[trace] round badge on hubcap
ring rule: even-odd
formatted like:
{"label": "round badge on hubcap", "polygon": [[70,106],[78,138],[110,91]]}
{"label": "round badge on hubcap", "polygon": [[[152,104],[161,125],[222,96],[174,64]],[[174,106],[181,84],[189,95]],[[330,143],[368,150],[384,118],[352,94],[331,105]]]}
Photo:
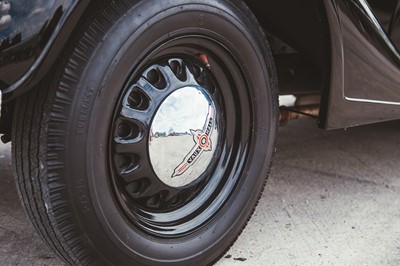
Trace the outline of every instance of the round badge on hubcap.
{"label": "round badge on hubcap", "polygon": [[151,127],[149,141],[149,153],[152,166],[156,174],[161,181],[167,185],[173,187],[183,187],[199,179],[206,171],[212,162],[218,140],[218,134],[217,113],[214,102],[205,89],[195,86],[189,86],[177,90],[167,97],[160,106],[154,117]]}

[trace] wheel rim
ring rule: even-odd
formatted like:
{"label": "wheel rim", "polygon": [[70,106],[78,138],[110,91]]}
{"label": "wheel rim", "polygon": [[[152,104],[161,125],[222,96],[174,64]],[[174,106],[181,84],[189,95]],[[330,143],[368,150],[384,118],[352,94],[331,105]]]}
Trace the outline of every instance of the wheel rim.
{"label": "wheel rim", "polygon": [[[111,176],[115,197],[123,212],[137,228],[160,237],[178,237],[192,233],[213,218],[232,195],[239,180],[246,161],[248,147],[251,141],[251,113],[245,79],[230,52],[214,40],[199,36],[193,36],[186,38],[178,38],[161,45],[145,58],[142,65],[129,78],[116,107],[110,130],[109,160]],[[178,114],[182,112],[191,113],[182,120],[189,125],[177,130],[170,130],[178,121],[175,114],[171,114],[174,104]],[[190,102],[202,109],[196,113],[188,107]],[[176,150],[165,144],[175,140],[179,144]],[[167,157],[177,150],[179,155]],[[210,67],[206,58],[212,62]]]}

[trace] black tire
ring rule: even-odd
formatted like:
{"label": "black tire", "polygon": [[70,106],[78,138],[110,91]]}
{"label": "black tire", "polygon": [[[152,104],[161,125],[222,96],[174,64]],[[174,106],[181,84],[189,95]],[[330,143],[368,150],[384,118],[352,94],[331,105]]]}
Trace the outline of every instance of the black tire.
{"label": "black tire", "polygon": [[[272,160],[277,123],[277,87],[273,60],[264,35],[254,16],[243,1],[236,0],[118,1],[107,4],[97,4],[80,24],[53,74],[37,88],[18,100],[13,127],[13,159],[21,200],[33,224],[45,242],[66,262],[72,265],[153,265],[161,263],[175,265],[206,265],[217,261],[234,242],[249,220],[261,195]],[[147,147],[120,153],[116,139],[123,138],[128,141],[141,135],[146,143],[151,138],[145,118],[123,117],[122,109],[130,104],[127,100],[132,94],[132,86],[138,86],[138,79],[154,68],[170,68],[184,84],[188,84],[170,64],[172,58],[196,78],[196,83],[213,96],[220,116],[218,144],[211,162],[197,181],[178,188],[172,188],[155,179],[153,172],[127,184],[122,172],[132,166],[150,165]],[[146,111],[153,120],[155,111],[147,110],[152,103],[158,104],[169,95],[163,92],[165,85],[148,81],[160,89],[156,97],[141,87],[138,90],[144,105],[135,102],[135,111]],[[119,131],[121,119],[127,119],[128,131]],[[165,73],[158,73],[158,81],[166,78]],[[169,199],[169,193],[179,195],[173,200]],[[210,64],[210,69],[204,58],[198,55],[206,55]],[[145,194],[153,186],[152,194]]]}

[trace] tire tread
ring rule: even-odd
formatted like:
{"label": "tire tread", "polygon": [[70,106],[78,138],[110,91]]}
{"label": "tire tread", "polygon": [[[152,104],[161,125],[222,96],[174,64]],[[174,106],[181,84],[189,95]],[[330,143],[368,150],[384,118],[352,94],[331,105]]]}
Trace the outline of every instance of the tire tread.
{"label": "tire tread", "polygon": [[13,126],[13,144],[12,148],[13,152],[13,162],[16,175],[16,181],[19,195],[30,220],[39,235],[49,247],[53,249],[59,257],[69,264],[73,264],[74,260],[69,256],[57,235],[47,214],[46,206],[42,189],[42,185],[44,172],[43,152],[40,148],[43,143],[41,135],[44,116],[43,116],[45,105],[45,90],[34,89],[24,96],[19,99],[16,106],[16,111]]}

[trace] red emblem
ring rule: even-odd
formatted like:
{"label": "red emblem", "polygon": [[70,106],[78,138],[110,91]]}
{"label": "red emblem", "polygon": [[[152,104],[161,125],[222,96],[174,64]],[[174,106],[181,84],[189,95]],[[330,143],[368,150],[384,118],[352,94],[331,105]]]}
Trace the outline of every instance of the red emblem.
{"label": "red emblem", "polygon": [[214,108],[211,106],[209,106],[209,110],[207,118],[202,130],[190,130],[193,136],[193,140],[195,144],[192,149],[184,159],[181,164],[176,167],[171,177],[172,178],[179,176],[186,172],[188,168],[195,164],[196,162],[201,156],[203,152],[210,151],[212,150],[212,145],[210,137],[211,137],[215,123],[214,112]]}

